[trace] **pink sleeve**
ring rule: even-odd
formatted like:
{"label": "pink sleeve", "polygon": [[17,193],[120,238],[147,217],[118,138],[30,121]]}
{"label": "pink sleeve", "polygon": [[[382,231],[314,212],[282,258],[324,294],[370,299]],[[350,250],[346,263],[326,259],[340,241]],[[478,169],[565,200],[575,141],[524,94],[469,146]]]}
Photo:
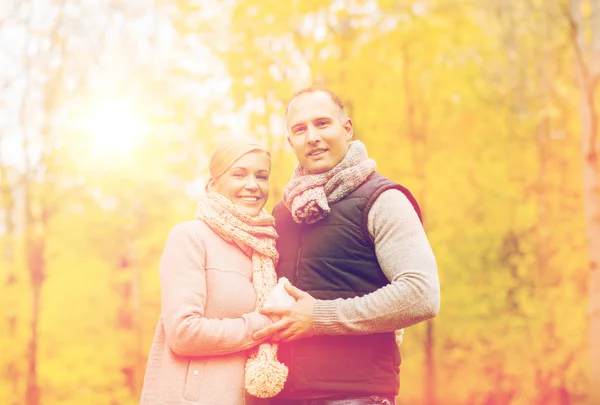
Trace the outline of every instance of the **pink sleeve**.
{"label": "pink sleeve", "polygon": [[174,352],[180,355],[195,356],[226,354],[247,349],[263,342],[252,338],[253,333],[267,326],[271,323],[269,318],[257,312],[247,313],[238,318],[222,319],[211,319],[203,317],[206,300],[205,252],[193,222],[185,222],[175,226],[169,234],[160,263],[160,277],[162,301],[162,314],[167,343]]}

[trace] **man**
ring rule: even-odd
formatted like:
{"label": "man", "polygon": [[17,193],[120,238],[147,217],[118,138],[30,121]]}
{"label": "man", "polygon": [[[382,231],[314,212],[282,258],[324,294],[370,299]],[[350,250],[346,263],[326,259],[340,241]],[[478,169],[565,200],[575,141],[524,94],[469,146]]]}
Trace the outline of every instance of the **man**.
{"label": "man", "polygon": [[434,317],[439,310],[440,292],[435,259],[421,223],[418,204],[408,190],[375,172],[375,162],[368,158],[364,144],[352,140],[353,124],[339,98],[327,89],[311,87],[295,94],[286,109],[287,140],[295,153],[299,164],[284,191],[283,200],[273,210],[279,235],[277,247],[280,254],[278,275],[289,279],[294,287],[287,285],[286,290],[297,299],[295,306],[263,309],[263,313],[281,318],[255,335],[255,339],[273,333],[273,341],[280,341],[279,358],[290,370],[284,389],[272,403],[301,405],[370,404],[393,404],[399,389],[400,357],[394,331]]}

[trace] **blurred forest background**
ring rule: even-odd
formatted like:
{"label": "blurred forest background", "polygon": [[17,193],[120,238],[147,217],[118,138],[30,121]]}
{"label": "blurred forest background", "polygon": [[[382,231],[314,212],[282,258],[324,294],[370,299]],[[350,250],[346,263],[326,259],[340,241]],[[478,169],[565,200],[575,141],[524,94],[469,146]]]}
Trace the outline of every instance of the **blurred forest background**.
{"label": "blurred forest background", "polygon": [[380,172],[409,187],[422,205],[427,233],[437,257],[442,288],[442,308],[436,320],[407,329],[404,342],[400,405],[600,404],[600,372],[600,184],[598,127],[600,107],[600,0],[222,0],[0,0],[0,405],[137,405],[148,351],[160,308],[157,267],[167,233],[176,222],[191,219],[206,178],[207,155],[219,136],[252,134],[269,143],[275,159],[269,210],[278,200],[296,162],[287,144],[282,113],[292,92],[316,82],[341,94],[355,123],[355,136],[365,143]]}

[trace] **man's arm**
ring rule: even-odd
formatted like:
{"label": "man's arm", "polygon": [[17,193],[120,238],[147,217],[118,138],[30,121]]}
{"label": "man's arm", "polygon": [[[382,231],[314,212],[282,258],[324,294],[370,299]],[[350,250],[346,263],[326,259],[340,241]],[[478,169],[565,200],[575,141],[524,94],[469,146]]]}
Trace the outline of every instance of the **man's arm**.
{"label": "man's arm", "polygon": [[390,281],[389,285],[383,287],[370,294],[358,298],[331,300],[317,300],[314,307],[313,318],[315,334],[333,335],[338,334],[362,334],[388,332],[407,327],[433,317],[438,313],[440,304],[440,289],[435,258],[425,232],[413,207],[405,195],[400,190],[392,189],[386,191],[379,196],[371,208],[368,218],[368,230],[374,241],[376,255],[383,272]]}
{"label": "man's arm", "polygon": [[421,223],[412,205],[401,191],[393,189],[384,192],[377,199],[370,210],[368,218],[368,230],[374,241],[377,259],[390,284],[370,294],[352,299],[316,300],[307,294],[289,285],[288,291],[298,299],[297,305],[289,308],[278,308],[264,313],[282,317],[279,321],[254,335],[257,339],[275,332],[274,340],[289,341],[314,335],[365,334],[387,332],[407,327],[435,316],[439,310],[440,300],[440,290],[435,259]]}

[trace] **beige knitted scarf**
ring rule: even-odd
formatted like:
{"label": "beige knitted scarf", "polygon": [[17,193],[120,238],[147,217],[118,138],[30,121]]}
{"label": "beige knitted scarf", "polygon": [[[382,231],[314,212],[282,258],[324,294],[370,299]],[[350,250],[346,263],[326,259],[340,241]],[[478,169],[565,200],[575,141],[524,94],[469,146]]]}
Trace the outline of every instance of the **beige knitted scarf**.
{"label": "beige knitted scarf", "polygon": [[375,169],[376,165],[374,160],[368,158],[366,148],[362,142],[356,140],[350,142],[348,151],[343,159],[334,167],[325,173],[317,174],[309,174],[301,165],[297,166],[291,179],[286,186],[283,193],[283,202],[290,211],[295,222],[311,224],[325,218],[330,212],[329,204],[337,202],[356,189]]}
{"label": "beige knitted scarf", "polygon": [[[274,218],[263,209],[257,217],[252,217],[244,213],[229,200],[217,192],[209,192],[199,202],[196,214],[196,218],[203,221],[213,230],[226,240],[237,244],[246,254],[252,258],[253,274],[252,279],[257,298],[256,305],[256,310],[260,310],[263,306],[268,293],[277,285],[277,277],[275,271],[275,265],[278,259],[275,243],[278,236],[274,227]],[[277,344],[263,343],[252,351],[246,363],[245,378],[246,389],[250,394],[260,398],[269,398],[281,391],[287,377],[288,368],[277,360]]]}

